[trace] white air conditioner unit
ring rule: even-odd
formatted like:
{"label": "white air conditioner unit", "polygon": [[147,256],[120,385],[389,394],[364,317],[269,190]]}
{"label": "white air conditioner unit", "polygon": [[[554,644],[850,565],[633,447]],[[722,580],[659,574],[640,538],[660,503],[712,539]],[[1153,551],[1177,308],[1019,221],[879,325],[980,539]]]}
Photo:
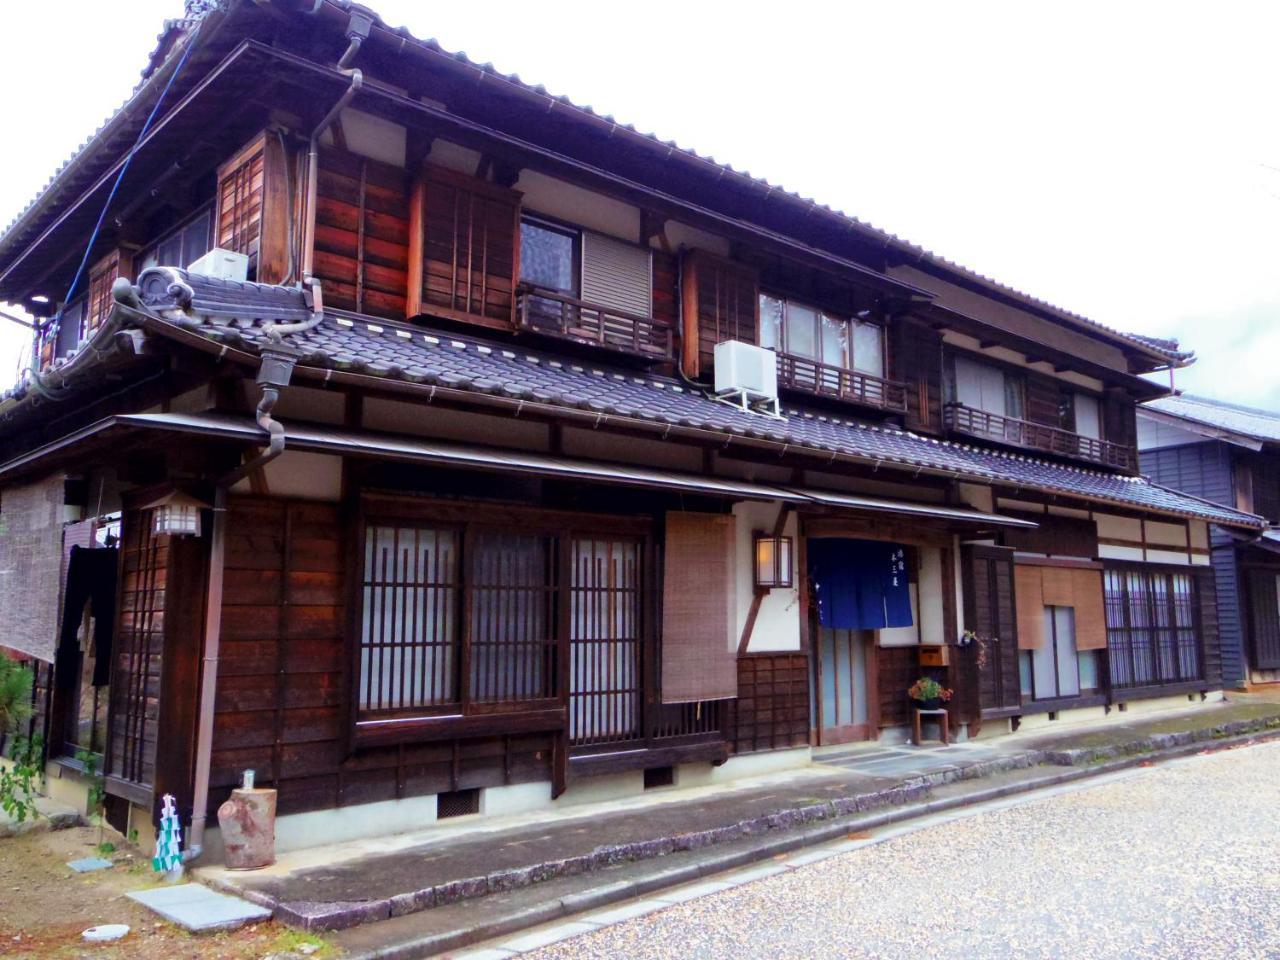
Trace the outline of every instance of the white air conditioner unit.
{"label": "white air conditioner unit", "polygon": [[247,281],[249,259],[247,255],[221,248],[214,248],[196,260],[187,267],[187,273],[227,280],[242,282]]}
{"label": "white air conditioner unit", "polygon": [[739,341],[724,341],[714,347],[715,391],[718,398],[732,401],[746,410],[765,408],[766,412],[778,417],[777,361],[775,351]]}

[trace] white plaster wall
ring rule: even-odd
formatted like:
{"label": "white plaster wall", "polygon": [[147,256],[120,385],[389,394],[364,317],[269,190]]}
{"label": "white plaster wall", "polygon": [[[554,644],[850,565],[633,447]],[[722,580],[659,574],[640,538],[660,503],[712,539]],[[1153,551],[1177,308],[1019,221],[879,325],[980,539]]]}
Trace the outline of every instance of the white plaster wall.
{"label": "white plaster wall", "polygon": [[1152,549],[1146,550],[1146,558],[1147,562],[1155,564],[1190,565],[1190,556],[1184,551],[1175,551]]}
{"label": "white plaster wall", "polygon": [[985,512],[994,512],[994,498],[992,488],[988,486],[977,484],[959,483],[958,492],[961,502],[975,509]]}
{"label": "white plaster wall", "polygon": [[427,159],[432,164],[470,176],[474,176],[482,155],[476,151],[442,139],[435,139]]}
{"label": "white plaster wall", "polygon": [[[282,454],[263,467],[269,496],[290,497],[332,502],[340,499],[342,480],[342,457],[286,449]],[[249,479],[245,477],[231,488],[232,493],[247,494],[253,492]]]}
{"label": "white plaster wall", "polygon": [[567,456],[632,463],[648,467],[663,468],[693,472],[701,472],[702,456],[700,450],[686,445],[634,437],[621,437],[581,428],[565,427],[562,433],[562,450]]}
{"label": "white plaster wall", "polygon": [[[403,168],[406,163],[406,147],[407,137],[405,128],[383,118],[347,107],[341,114],[342,131],[347,148],[352,152],[384,163]],[[326,146],[335,143],[332,130],[327,130],[320,139]]]}
{"label": "white plaster wall", "polygon": [[1203,521],[1191,521],[1189,529],[1191,546],[1200,549],[1209,549],[1209,525]]}
{"label": "white plaster wall", "polygon": [[1140,406],[1137,418],[1137,441],[1140,450],[1154,449],[1203,442],[1206,438],[1194,432],[1143,415]]}
{"label": "white plaster wall", "polygon": [[1037,370],[1062,381],[1100,393],[1106,387],[1102,381],[1075,371],[1055,371],[1051,365],[1030,361],[1022,354],[1008,348],[997,346],[982,349],[979,339],[959,332],[948,330],[943,332],[943,339],[945,343],[970,351],[976,355],[998,359],[1019,366]]}
{"label": "white plaster wall", "polygon": [[547,425],[509,416],[498,416],[445,409],[421,403],[407,403],[370,397],[365,399],[362,424],[366,429],[425,436],[528,450],[545,451],[549,448],[549,429]]}
{"label": "white plaster wall", "polygon": [[727,239],[677,221],[668,221],[664,227],[669,246],[674,250],[682,248],[704,250],[726,258],[730,256],[730,244]]}
{"label": "white plaster wall", "polygon": [[814,487],[889,499],[901,499],[919,502],[940,503],[945,500],[945,490],[918,483],[886,481],[854,477],[837,473],[807,470],[805,474],[806,484]]}
{"label": "white plaster wall", "polygon": [[1111,559],[1125,561],[1136,561],[1140,562],[1144,560],[1143,550],[1139,547],[1115,546],[1101,543],[1098,548],[1098,556],[1102,559]]}
{"label": "white plaster wall", "polygon": [[[337,391],[298,386],[290,386],[282,392],[272,414],[288,427],[289,422],[299,420],[341,426],[345,421],[345,395]],[[258,400],[254,398],[252,402],[255,406]]]}
{"label": "white plaster wall", "polygon": [[[771,533],[775,526],[779,505],[773,502],[757,503],[742,503],[734,504],[736,544],[737,599],[736,636],[740,637],[747,621],[754,591],[753,535],[755,531]],[[783,651],[800,650],[800,624],[802,614],[798,588],[773,589],[763,597],[748,648],[748,652]],[[798,559],[798,518],[793,511],[786,522],[785,533],[793,538],[793,549]]]}
{"label": "white plaster wall", "polygon": [[917,645],[920,641],[920,632],[922,624],[920,609],[920,593],[918,584],[910,584],[909,592],[912,614],[912,626],[880,629],[876,631],[877,641],[881,647],[896,647]]}
{"label": "white plaster wall", "polygon": [[1129,541],[1133,543],[1142,544],[1142,521],[1136,518],[1124,517],[1095,513],[1095,520],[1099,537],[1105,539]]}
{"label": "white plaster wall", "polygon": [[525,168],[521,173],[515,187],[523,194],[522,205],[525,211],[544,214],[633,243],[639,241],[641,216],[639,208]]}
{"label": "white plaster wall", "polygon": [[1145,520],[1146,538],[1149,545],[1159,545],[1187,547],[1187,529],[1183,525],[1155,521]]}

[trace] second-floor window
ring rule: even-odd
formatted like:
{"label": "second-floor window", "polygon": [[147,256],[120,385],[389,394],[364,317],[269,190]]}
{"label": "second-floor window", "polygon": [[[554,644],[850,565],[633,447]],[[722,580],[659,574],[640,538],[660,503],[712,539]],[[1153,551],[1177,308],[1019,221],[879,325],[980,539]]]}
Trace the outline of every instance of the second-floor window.
{"label": "second-floor window", "polygon": [[211,249],[212,209],[206,208],[182,225],[169,233],[143,251],[137,260],[138,272],[156,266],[172,266],[184,269]]}
{"label": "second-floor window", "polygon": [[1025,384],[1023,378],[995,365],[981,363],[962,356],[956,356],[949,392],[951,401],[983,412],[1013,419],[1024,419],[1025,403]]}
{"label": "second-floor window", "polygon": [[763,294],[760,298],[759,345],[793,356],[881,378],[885,377],[885,352],[883,327],[875,323],[845,318],[790,300]]}
{"label": "second-floor window", "polygon": [[576,297],[579,290],[579,277],[580,233],[542,220],[526,218],[521,221],[520,278],[522,282]]}

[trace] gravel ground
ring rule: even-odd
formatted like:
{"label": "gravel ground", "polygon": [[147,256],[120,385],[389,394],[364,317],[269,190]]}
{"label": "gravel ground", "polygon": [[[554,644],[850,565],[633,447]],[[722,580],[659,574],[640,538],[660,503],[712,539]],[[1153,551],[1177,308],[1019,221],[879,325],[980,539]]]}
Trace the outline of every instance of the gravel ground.
{"label": "gravel ground", "polygon": [[600,958],[791,958],[795,957],[956,958],[1197,958],[1280,958],[1280,743],[1217,753],[1147,770],[1132,778],[943,824],[578,937],[524,956],[532,960]]}

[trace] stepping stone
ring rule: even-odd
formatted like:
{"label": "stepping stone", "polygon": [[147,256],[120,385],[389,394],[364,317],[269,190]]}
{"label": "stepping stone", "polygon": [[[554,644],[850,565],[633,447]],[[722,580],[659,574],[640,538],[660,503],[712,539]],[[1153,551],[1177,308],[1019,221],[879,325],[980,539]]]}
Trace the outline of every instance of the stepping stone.
{"label": "stepping stone", "polygon": [[107,869],[113,866],[113,862],[102,858],[93,857],[79,859],[67,862],[67,866],[77,873],[86,873],[100,870]]}
{"label": "stepping stone", "polygon": [[132,892],[127,896],[168,920],[194,932],[233,929],[246,923],[269,918],[273,911],[236,897],[216,892],[195,882]]}

